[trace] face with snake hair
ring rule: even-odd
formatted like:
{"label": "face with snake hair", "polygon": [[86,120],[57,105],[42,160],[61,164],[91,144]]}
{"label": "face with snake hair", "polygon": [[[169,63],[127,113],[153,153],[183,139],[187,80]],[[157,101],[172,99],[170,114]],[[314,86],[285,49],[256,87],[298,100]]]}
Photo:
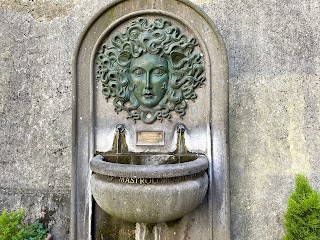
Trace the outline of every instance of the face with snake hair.
{"label": "face with snake hair", "polygon": [[195,39],[188,40],[187,37],[181,34],[179,28],[173,25],[168,20],[157,19],[148,26],[146,18],[138,18],[127,28],[125,33],[116,32],[112,37],[111,44],[104,44],[97,55],[97,78],[101,80],[102,84],[102,92],[107,99],[114,97],[113,104],[117,113],[123,110],[129,114],[128,118],[132,118],[135,120],[141,120],[145,123],[152,123],[157,120],[162,121],[165,117],[170,120],[172,111],[176,112],[182,117],[186,114],[187,104],[186,100],[193,100],[198,97],[194,90],[199,87],[203,86],[205,79],[203,75],[204,71],[201,55],[193,53],[196,43]]}

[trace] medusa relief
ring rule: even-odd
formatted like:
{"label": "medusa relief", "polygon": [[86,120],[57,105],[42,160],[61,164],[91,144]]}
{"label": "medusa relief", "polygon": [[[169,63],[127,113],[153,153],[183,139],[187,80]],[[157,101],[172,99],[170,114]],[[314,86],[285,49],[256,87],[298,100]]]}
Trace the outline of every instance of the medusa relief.
{"label": "medusa relief", "polygon": [[156,19],[149,26],[146,18],[137,18],[131,25],[127,27],[124,33],[116,32],[112,37],[110,44],[103,44],[97,55],[97,77],[102,83],[102,92],[107,100],[114,97],[113,104],[117,113],[123,110],[128,113],[128,118],[132,118],[135,121],[140,120],[145,123],[152,123],[157,120],[171,119],[173,111],[180,115],[181,119],[186,113],[188,99],[194,101],[197,97],[195,89],[203,86],[205,79],[201,53],[193,53],[197,44],[194,38],[189,39],[180,33],[180,29],[164,19]]}

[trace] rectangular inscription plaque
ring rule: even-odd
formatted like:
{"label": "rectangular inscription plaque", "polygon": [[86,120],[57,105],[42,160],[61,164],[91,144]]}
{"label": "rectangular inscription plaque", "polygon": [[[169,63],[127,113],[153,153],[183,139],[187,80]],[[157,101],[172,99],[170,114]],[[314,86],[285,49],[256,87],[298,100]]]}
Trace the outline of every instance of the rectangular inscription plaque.
{"label": "rectangular inscription plaque", "polygon": [[136,145],[164,145],[164,131],[137,131],[136,140]]}

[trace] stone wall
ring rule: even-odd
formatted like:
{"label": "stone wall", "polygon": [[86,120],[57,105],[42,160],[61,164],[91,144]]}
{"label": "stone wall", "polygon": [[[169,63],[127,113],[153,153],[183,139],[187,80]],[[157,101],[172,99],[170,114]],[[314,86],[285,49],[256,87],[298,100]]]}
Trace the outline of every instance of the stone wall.
{"label": "stone wall", "polygon": [[[284,232],[281,225],[288,195],[294,184],[294,174],[303,172],[315,187],[320,191],[320,162],[318,158],[320,151],[320,60],[320,6],[317,0],[304,1],[248,0],[244,1],[222,0],[193,1],[212,18],[220,33],[227,49],[229,61],[230,109],[230,171],[232,239],[265,240],[280,239]],[[49,227],[56,239],[68,239],[68,229],[70,209],[71,129],[72,112],[71,108],[72,98],[72,68],[73,52],[81,32],[93,16],[110,1],[96,0],[54,0],[11,1],[0,0],[0,207],[9,209],[24,208],[29,210],[29,218],[33,220],[38,218]]]}
{"label": "stone wall", "polygon": [[320,6],[318,1],[264,1],[213,1],[200,5],[211,17],[219,29],[227,49],[229,61],[229,99],[230,103],[229,112],[231,210],[231,225],[232,239],[265,240],[281,239],[284,233],[282,228],[283,214],[287,205],[287,198],[294,185],[294,177],[296,173],[303,173],[309,178],[314,187],[320,190],[320,100],[320,35],[318,30],[320,26]]}

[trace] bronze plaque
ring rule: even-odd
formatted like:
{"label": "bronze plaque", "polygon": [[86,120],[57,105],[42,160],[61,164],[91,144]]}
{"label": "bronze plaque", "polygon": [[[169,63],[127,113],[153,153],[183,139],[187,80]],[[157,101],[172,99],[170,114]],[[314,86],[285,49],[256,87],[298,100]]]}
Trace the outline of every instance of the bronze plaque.
{"label": "bronze plaque", "polygon": [[137,145],[164,145],[164,131],[137,131],[136,144]]}

